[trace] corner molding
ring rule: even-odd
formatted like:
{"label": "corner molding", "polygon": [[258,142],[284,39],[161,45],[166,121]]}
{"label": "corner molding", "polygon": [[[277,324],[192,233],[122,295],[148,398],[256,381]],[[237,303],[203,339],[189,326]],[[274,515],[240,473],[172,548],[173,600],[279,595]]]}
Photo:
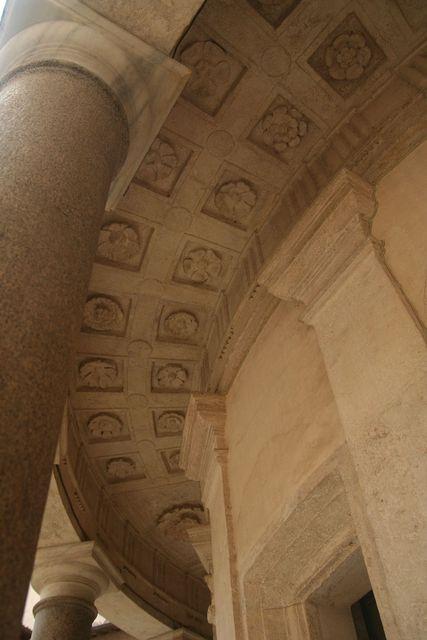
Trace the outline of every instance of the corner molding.
{"label": "corner molding", "polygon": [[200,481],[203,495],[205,489],[211,484],[207,479],[212,476],[214,463],[225,463],[228,449],[225,437],[225,424],[226,414],[225,397],[215,394],[192,394],[188,406],[183,433],[179,467],[184,469],[186,476],[190,479]]}
{"label": "corner molding", "polygon": [[308,312],[304,319],[309,319],[309,312],[320,300],[324,301],[358,257],[366,251],[379,249],[379,243],[371,237],[371,225],[377,206],[373,187],[360,177],[344,168],[323,189],[281,243],[260,276],[259,281],[267,287],[271,293],[279,298],[305,303]]}

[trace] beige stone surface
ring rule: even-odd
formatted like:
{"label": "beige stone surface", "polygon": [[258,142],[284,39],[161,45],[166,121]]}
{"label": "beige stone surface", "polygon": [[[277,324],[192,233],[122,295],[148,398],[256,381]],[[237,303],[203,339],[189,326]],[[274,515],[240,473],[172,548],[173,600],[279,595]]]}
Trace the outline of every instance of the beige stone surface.
{"label": "beige stone surface", "polygon": [[204,0],[150,0],[82,0],[85,4],[144,41],[165,53],[170,53],[197,12],[203,4]]}
{"label": "beige stone surface", "polygon": [[344,438],[334,400],[314,331],[299,322],[299,309],[283,303],[275,312],[259,336],[237,377],[229,394],[227,404],[227,436],[229,444],[229,465],[230,483],[239,567],[243,570],[251,561],[254,546],[285,504],[293,502],[300,486],[311,473],[343,443]]}
{"label": "beige stone surface", "polygon": [[69,517],[65,510],[63,502],[59,492],[57,482],[53,474],[49,486],[47,499],[43,515],[42,524],[38,540],[38,548],[55,546],[62,544],[74,543],[79,541],[79,537],[71,522]]}
{"label": "beige stone surface", "polygon": [[425,169],[427,161],[427,144],[423,143],[379,182],[376,192],[378,208],[373,224],[372,234],[385,243],[385,261],[410,302],[422,323],[427,327],[427,266],[426,255],[427,239],[426,210],[427,188],[425,176]]}

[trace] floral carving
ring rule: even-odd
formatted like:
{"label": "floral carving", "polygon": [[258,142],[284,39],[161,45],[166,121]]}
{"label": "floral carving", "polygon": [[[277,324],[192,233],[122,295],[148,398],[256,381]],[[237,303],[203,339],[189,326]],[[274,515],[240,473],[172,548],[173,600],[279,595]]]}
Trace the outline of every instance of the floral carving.
{"label": "floral carving", "polygon": [[123,434],[124,428],[123,424],[117,416],[106,413],[100,413],[89,420],[88,425],[88,432],[92,438],[106,439],[106,440],[119,437]]}
{"label": "floral carving", "polygon": [[104,258],[115,262],[130,263],[137,257],[141,249],[139,236],[136,230],[126,223],[120,222],[113,222],[103,226],[101,230],[98,245],[98,255]]}
{"label": "floral carving", "polygon": [[220,256],[211,249],[200,248],[189,251],[183,260],[182,266],[185,274],[188,278],[197,283],[206,283],[220,275],[222,267],[222,261]]}
{"label": "floral carving", "polygon": [[204,511],[202,506],[198,504],[183,504],[167,510],[158,518],[157,526],[165,536],[182,541],[188,540],[187,528],[204,523]]}
{"label": "floral carving", "polygon": [[276,151],[280,153],[285,151],[289,148],[297,147],[307,132],[307,124],[302,115],[297,109],[283,105],[279,105],[268,112],[261,121],[261,129],[264,142],[269,146],[273,147]]}
{"label": "floral carving", "polygon": [[100,359],[94,359],[80,363],[79,370],[79,377],[81,382],[85,385],[91,388],[99,388],[104,389],[114,387],[117,382],[118,376],[118,368],[116,363],[112,360]]}
{"label": "floral carving", "polygon": [[328,68],[330,77],[336,80],[355,80],[362,76],[371,59],[372,55],[371,49],[367,45],[364,35],[360,33],[351,32],[347,32],[336,37],[330,46],[326,49],[325,56],[325,62]]}
{"label": "floral carving", "polygon": [[118,457],[116,458],[112,458],[106,462],[106,470],[108,477],[114,480],[120,480],[125,479],[135,474],[136,470],[136,463],[132,458],[128,457]]}
{"label": "floral carving", "polygon": [[153,143],[144,160],[141,166],[141,172],[148,181],[155,182],[168,178],[172,173],[174,169],[178,166],[178,157],[174,149],[171,144],[158,138]]}
{"label": "floral carving", "polygon": [[214,199],[216,208],[225,214],[239,218],[246,216],[251,212],[257,201],[257,195],[255,191],[249,183],[243,180],[227,182],[221,185],[216,192]]}
{"label": "floral carving", "polygon": [[167,334],[176,339],[188,340],[196,334],[199,326],[199,323],[196,317],[192,313],[185,311],[177,311],[168,315],[164,322],[164,329]]}
{"label": "floral carving", "polygon": [[122,329],[124,320],[124,314],[120,304],[110,298],[103,296],[94,296],[87,301],[85,306],[83,320],[84,326],[96,331],[104,332],[107,331],[118,331]]}
{"label": "floral carving", "polygon": [[184,423],[184,418],[182,414],[175,412],[165,412],[160,415],[156,423],[157,429],[157,433],[163,435],[173,435],[181,433],[183,429]]}
{"label": "floral carving", "polygon": [[178,389],[184,386],[188,379],[188,372],[184,367],[178,364],[168,364],[158,369],[156,376],[156,383],[159,388],[170,389]]}
{"label": "floral carving", "polygon": [[181,61],[192,69],[192,73],[186,89],[203,98],[208,98],[216,94],[220,86],[225,84],[229,81],[231,73],[231,68],[227,58],[227,54],[217,45],[210,41],[198,42],[191,45],[184,50],[181,56]]}

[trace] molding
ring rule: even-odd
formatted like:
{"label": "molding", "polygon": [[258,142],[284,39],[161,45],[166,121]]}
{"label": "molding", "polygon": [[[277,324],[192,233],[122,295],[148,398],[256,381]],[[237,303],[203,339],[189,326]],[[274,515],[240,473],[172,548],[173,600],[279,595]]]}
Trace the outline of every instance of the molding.
{"label": "molding", "polygon": [[204,489],[214,484],[207,479],[214,476],[216,463],[225,463],[228,449],[225,438],[225,420],[226,416],[225,397],[214,394],[192,394],[188,406],[182,440],[180,459],[180,467],[184,469],[186,476],[190,479],[200,481],[203,495]]}
{"label": "molding", "polygon": [[183,88],[190,72],[182,65],[103,17],[77,0],[38,0],[30,10],[24,0],[13,0],[6,13],[0,36],[0,80],[29,65],[36,65],[46,62],[54,62],[81,67],[109,88],[122,107],[126,115],[129,129],[129,144],[127,153],[111,185],[106,208],[111,211],[117,205]]}
{"label": "molding", "polygon": [[108,577],[95,558],[95,550],[96,546],[94,542],[78,542],[74,543],[42,548],[37,551],[31,582],[34,588],[40,595],[41,599],[56,597],[73,597],[82,599],[92,604],[98,597],[107,592],[110,582]]}
{"label": "molding", "polygon": [[308,309],[320,300],[324,301],[333,286],[359,255],[369,247],[373,247],[375,243],[370,234],[371,223],[376,211],[374,188],[357,175],[343,168],[337,175],[319,194],[277,249],[269,263],[258,279],[276,296],[280,298],[304,303]]}
{"label": "molding", "polygon": [[198,556],[204,568],[208,574],[212,573],[212,552],[211,529],[210,523],[187,528],[188,537]]}

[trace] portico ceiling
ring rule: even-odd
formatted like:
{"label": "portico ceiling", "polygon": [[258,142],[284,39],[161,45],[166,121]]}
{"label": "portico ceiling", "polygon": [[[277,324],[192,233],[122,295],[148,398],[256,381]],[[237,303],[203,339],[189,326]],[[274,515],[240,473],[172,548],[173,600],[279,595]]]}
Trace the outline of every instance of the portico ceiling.
{"label": "portico ceiling", "polygon": [[[115,211],[105,212],[79,339],[68,408],[67,429],[61,447],[61,475],[75,516],[85,535],[99,538],[121,568],[128,585],[137,594],[140,575],[157,585],[158,600],[143,592],[152,607],[173,618],[168,598],[183,602],[180,592],[188,575],[201,579],[204,571],[185,533],[185,526],[205,522],[198,484],[187,480],[178,465],[181,436],[189,394],[194,391],[226,392],[255,337],[277,304],[257,283],[257,275],[279,240],[320,187],[343,165],[374,181],[386,169],[379,159],[385,145],[407,151],[417,138],[419,92],[405,65],[409,56],[417,53],[427,19],[424,3],[383,0],[332,0],[322,3],[306,0],[208,0],[174,52],[174,57],[192,70],[192,76]],[[141,541],[140,556],[151,550],[175,571],[175,592],[140,560],[132,578],[129,535]],[[402,109],[414,120],[414,137],[405,142],[394,135]],[[190,606],[203,616],[208,598]]]}

